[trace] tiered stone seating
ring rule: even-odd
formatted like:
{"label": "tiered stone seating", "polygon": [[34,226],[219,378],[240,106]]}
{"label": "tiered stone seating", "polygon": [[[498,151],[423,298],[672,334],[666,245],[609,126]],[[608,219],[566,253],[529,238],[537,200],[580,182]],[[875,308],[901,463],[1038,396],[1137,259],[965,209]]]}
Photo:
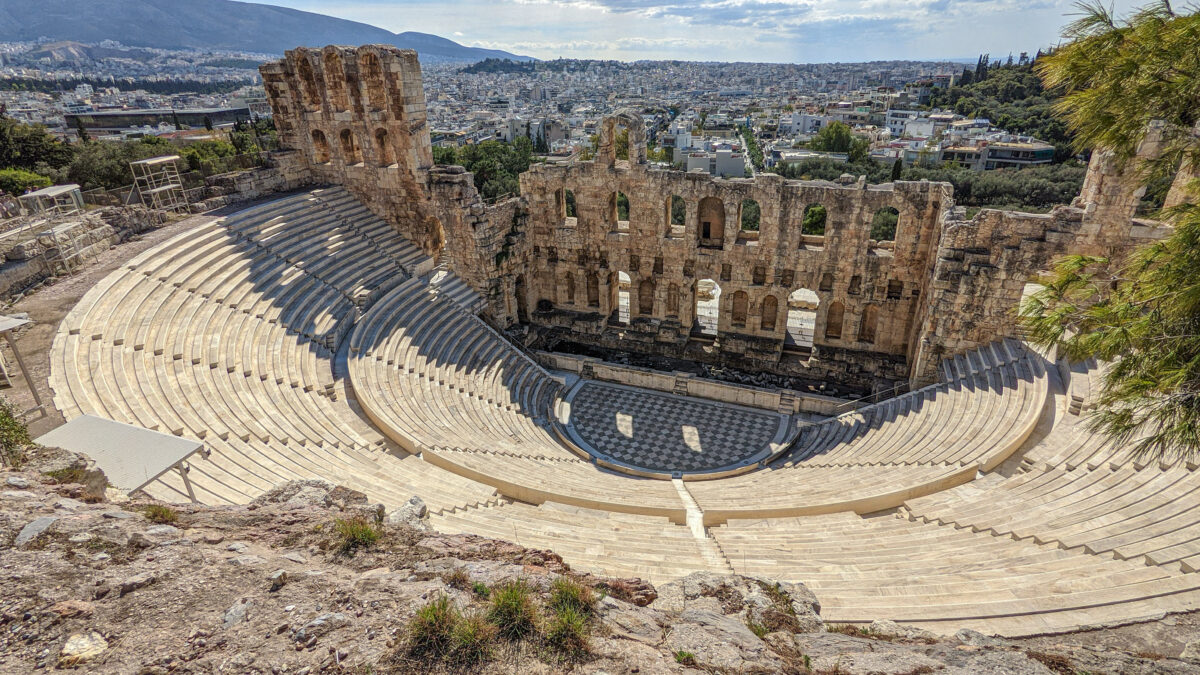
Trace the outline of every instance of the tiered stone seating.
{"label": "tiered stone seating", "polygon": [[[356,417],[346,404],[335,399],[330,336],[345,335],[356,314],[354,301],[367,303],[407,276],[399,263],[376,252],[386,250],[415,259],[414,248],[393,232],[389,248],[366,243],[353,248],[354,266],[339,261],[340,243],[358,237],[339,222],[340,201],[317,201],[331,191],[316,191],[279,200],[194,228],[135,258],[90,290],[60,326],[51,355],[55,402],[68,418],[87,413],[203,440],[212,451],[208,459],[192,461],[190,477],[199,499],[208,502],[246,502],[280,481],[321,476],[360,489],[384,503],[398,504],[419,493],[435,509],[489,503],[496,491],[389,448],[383,437]],[[180,479],[169,475],[148,489],[155,496],[175,500],[187,498]],[[293,232],[278,223],[308,223]],[[384,226],[374,228],[374,237],[385,237]]]}
{"label": "tiered stone seating", "polygon": [[963,626],[1012,635],[1072,630],[1090,624],[1149,617],[1162,611],[1161,594],[1172,594],[1171,605],[1191,609],[1200,598],[1200,575],[1188,575],[1175,570],[1097,556],[1071,550],[928,523],[912,522],[890,515],[866,518],[845,513],[822,516],[736,521],[711,529],[735,571],[805,582],[822,600],[822,614],[827,620],[866,623],[883,616],[947,634]]}
{"label": "tiered stone seating", "polygon": [[1048,388],[1042,359],[1013,343],[1000,342],[954,360],[949,367],[954,379],[806,427],[790,452],[773,462],[766,470],[720,480],[691,483],[690,489],[710,525],[729,518],[766,517],[847,511],[868,512],[897,506],[906,499],[941,490],[972,480],[978,471],[992,469],[1018,448],[1034,429],[1046,400]]}
{"label": "tiered stone seating", "polygon": [[697,571],[712,571],[698,548],[697,541],[686,526],[673,524],[664,518],[593,510],[549,502],[539,506],[503,500],[493,506],[450,511],[433,516],[432,523],[437,530],[450,533],[472,533],[513,541],[528,547],[550,549],[564,557],[575,570],[620,577],[639,577],[659,584]]}
{"label": "tiered stone seating", "polygon": [[[993,481],[985,486],[966,486],[908,502],[906,512],[914,520],[939,523],[1086,551],[1192,572],[1200,568],[1200,479],[1195,462],[1179,460],[1151,461],[1137,455],[1130,446],[1113,443],[1087,429],[1086,419],[1066,414],[1047,437],[1026,453],[1023,470],[1006,479]],[[1068,392],[1076,391],[1076,380],[1096,382],[1094,374],[1073,367]],[[1068,396],[1067,407],[1074,407],[1073,396]]]}
{"label": "tiered stone seating", "polygon": [[546,371],[478,318],[450,299],[415,281],[399,285],[362,318],[350,339],[349,376],[365,412],[378,427],[409,450],[446,469],[492,485],[508,496],[537,503],[549,500],[591,508],[662,515],[682,523],[686,513],[672,484],[663,481],[638,479],[597,469],[560,444],[549,428],[548,411],[562,387]]}
{"label": "tiered stone seating", "polygon": [[[190,463],[196,497],[208,503],[243,502],[288,479],[320,477],[348,485],[392,506],[417,493],[428,503],[437,529],[497,537],[555,551],[581,570],[664,581],[698,570],[736,571],[806,582],[816,591],[829,620],[862,622],[885,617],[949,633],[963,626],[1015,635],[1053,631],[1195,608],[1200,598],[1200,485],[1191,462],[1147,462],[1087,431],[1081,417],[1100,386],[1094,365],[1076,366],[1062,396],[1049,397],[1058,372],[1017,342],[1003,341],[942,363],[945,382],[803,428],[791,448],[762,470],[714,480],[671,483],[602,470],[563,442],[549,417],[561,383],[475,315],[479,298],[339,188],[282,198],[189,230],[129,261],[97,284],[62,322],[50,355],[56,405],[69,417],[89,413],[202,440],[213,452]],[[152,495],[169,500],[187,499],[181,479],[170,474],[148,488]],[[354,397],[350,400],[332,368],[339,344]],[[359,419],[357,405],[379,431]]]}

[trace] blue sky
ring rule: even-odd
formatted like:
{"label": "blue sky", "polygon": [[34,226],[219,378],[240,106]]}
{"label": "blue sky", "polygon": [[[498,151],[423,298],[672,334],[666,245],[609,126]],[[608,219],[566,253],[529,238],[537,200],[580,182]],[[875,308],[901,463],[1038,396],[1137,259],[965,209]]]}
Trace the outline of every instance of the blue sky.
{"label": "blue sky", "polygon": [[[1071,0],[667,0],[351,0],[343,3],[326,0],[271,0],[275,4],[367,23],[396,32],[415,31],[437,34],[470,46],[496,48],[543,58],[661,59],[794,62],[864,61],[886,59],[973,58],[982,51],[997,57],[1054,44],[1074,10]],[[1115,4],[1120,15],[1141,3],[1119,0]]]}

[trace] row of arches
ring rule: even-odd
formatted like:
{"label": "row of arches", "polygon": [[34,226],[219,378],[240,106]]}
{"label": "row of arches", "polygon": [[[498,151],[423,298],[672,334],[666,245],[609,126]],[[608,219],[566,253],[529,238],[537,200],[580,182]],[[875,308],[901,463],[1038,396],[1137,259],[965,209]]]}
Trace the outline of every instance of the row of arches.
{"label": "row of arches", "polygon": [[[347,84],[358,84],[352,73],[348,73],[340,53],[334,50],[322,52],[321,58],[323,71],[322,78],[329,103],[335,111],[344,112],[354,108],[362,107],[363,99],[360,87]],[[361,75],[361,82],[365,85],[367,108],[375,112],[387,110],[389,94],[382,63],[378,55],[370,51],[359,54],[357,73]],[[297,57],[296,73],[301,85],[302,104],[309,110],[319,109],[322,105],[321,87],[318,83],[315,70],[307,55],[302,54]],[[398,118],[402,118],[404,108],[401,96],[401,87],[398,83],[391,88],[392,108]]]}
{"label": "row of arches", "polygon": [[[338,135],[340,155],[345,164],[352,165],[363,163],[363,155],[353,132],[348,128],[343,128]],[[374,144],[378,166],[389,166],[395,163],[395,157],[387,129],[379,128],[374,131]],[[330,144],[323,131],[315,128],[311,133],[313,152],[313,161],[318,164],[329,163],[332,158]]]}
{"label": "row of arches", "polygon": [[[802,351],[811,349],[814,343],[820,304],[819,295],[814,291],[804,287],[793,290],[786,300],[786,311],[781,315],[778,297],[770,294],[764,296],[755,312],[751,312],[749,294],[741,289],[732,293],[727,301],[722,300],[722,290],[718,281],[711,279],[700,279],[693,287],[694,312],[692,316],[691,335],[698,337],[717,337],[722,311],[730,312],[730,327],[775,333],[782,317],[784,321],[784,347]],[[634,316],[654,316],[657,302],[657,282],[651,278],[642,279],[634,286],[630,275],[622,270],[608,275],[610,291],[615,290],[612,300],[610,319],[618,325],[628,325]],[[598,310],[601,306],[601,276],[594,271],[585,275],[586,298],[576,296],[576,274],[568,272],[561,276],[559,301],[568,305],[585,304]],[[842,340],[845,321],[845,305],[838,300],[830,304],[825,316],[823,337],[827,340]],[[875,341],[879,306],[869,303],[864,309],[856,336],[858,342],[871,343]],[[671,282],[663,299],[665,317],[678,317],[680,313],[681,288]],[[524,308],[524,278],[518,277],[518,308]],[[548,309],[554,304],[551,300],[539,301],[546,304]],[[524,311],[520,311],[520,320],[528,321]]]}
{"label": "row of arches", "polygon": [[[716,196],[702,197],[697,205],[696,227],[699,246],[706,248],[722,248],[725,242],[726,222],[726,211],[724,202]],[[681,196],[672,194],[664,198],[662,217],[665,238],[682,238],[686,230],[687,204]],[[762,210],[760,204],[752,198],[745,198],[738,204],[737,217],[739,239],[754,240],[761,227]],[[605,222],[616,231],[627,231],[629,227],[630,201],[623,191],[612,191],[607,198],[604,215]],[[886,206],[878,209],[872,217],[870,238],[877,241],[894,241],[900,212],[894,207]],[[801,233],[808,236],[825,236],[830,211],[821,203],[810,203],[804,209],[801,221]],[[578,213],[574,192],[563,187],[555,192],[555,202],[558,219],[564,226],[574,226]]]}

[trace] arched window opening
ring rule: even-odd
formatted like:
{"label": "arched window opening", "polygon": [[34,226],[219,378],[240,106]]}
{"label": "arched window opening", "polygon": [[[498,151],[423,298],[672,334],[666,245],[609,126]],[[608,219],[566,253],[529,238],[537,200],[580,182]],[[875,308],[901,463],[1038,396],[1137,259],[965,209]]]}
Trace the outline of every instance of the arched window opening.
{"label": "arched window opening", "polygon": [[666,315],[670,317],[678,317],[680,308],[680,291],[679,286],[673,283],[669,285],[666,300]]}
{"label": "arched window opening", "polygon": [[576,201],[573,191],[568,189],[564,191],[564,217],[570,219],[577,218]]}
{"label": "arched window opening", "polygon": [[717,248],[723,248],[724,244],[725,210],[722,201],[715,197],[705,197],[700,201],[698,211],[698,235],[700,247]]}
{"label": "arched window opening", "polygon": [[600,308],[600,301],[599,278],[597,273],[593,272],[587,275],[587,302],[589,307]]}
{"label": "arched window opening", "polygon": [[741,204],[740,211],[740,229],[745,232],[758,232],[760,228],[761,209],[757,201],[753,199],[744,199]]}
{"label": "arched window opening", "polygon": [[777,323],[778,307],[778,300],[773,295],[768,295],[763,299],[760,314],[760,330],[765,331],[774,331]]}
{"label": "arched window opening", "polygon": [[694,288],[695,302],[695,316],[692,329],[692,335],[703,337],[716,337],[718,333],[721,288],[713,279],[702,279],[697,282]]}
{"label": "arched window opening", "polygon": [[324,68],[324,77],[331,106],[335,111],[345,111],[349,109],[349,104],[346,90],[345,73],[340,55],[335,51],[329,51],[323,54]]}
{"label": "arched window opening", "polygon": [[734,327],[743,328],[746,326],[749,302],[747,292],[738,290],[734,293],[731,300],[731,323]]}
{"label": "arched window opening", "polygon": [[844,318],[844,307],[842,303],[836,301],[831,304],[826,317],[825,338],[831,340],[836,340],[841,338]]}
{"label": "arched window opening", "polygon": [[614,225],[616,231],[629,231],[630,207],[628,197],[622,192],[618,191],[611,194],[609,202],[610,214],[609,213],[610,220]]}
{"label": "arched window opening", "polygon": [[339,135],[342,155],[346,164],[360,164],[362,161],[353,133],[348,129],[343,129]]}
{"label": "arched window opening", "polygon": [[653,315],[655,295],[655,282],[650,279],[645,279],[639,283],[638,296],[638,314],[644,316],[649,316]]}
{"label": "arched window opening", "polygon": [[886,241],[894,241],[897,229],[899,216],[899,212],[895,207],[884,207],[876,211],[873,217],[871,225],[870,239],[881,242]]}
{"label": "arched window opening", "polygon": [[373,111],[383,111],[386,107],[386,101],[384,77],[381,62],[376,54],[368,52],[361,57],[362,83],[366,86],[369,104]]}
{"label": "arched window opening", "polygon": [[867,305],[865,308],[859,330],[858,341],[862,342],[871,343],[875,341],[878,316],[878,307],[875,305]]}
{"label": "arched window opening", "polygon": [[315,73],[308,58],[301,55],[297,68],[297,74],[300,79],[304,104],[307,109],[312,110],[320,108],[321,104],[320,92],[315,79]]}
{"label": "arched window opening", "polygon": [[802,234],[812,236],[824,236],[826,231],[827,217],[827,208],[817,202],[807,205],[803,213],[802,224]]}
{"label": "arched window opening", "polygon": [[[798,288],[788,296],[787,307],[787,321],[784,347],[796,351],[811,351],[814,339],[819,297],[814,291],[806,288]],[[828,327],[825,337],[829,337]]]}
{"label": "arched window opening", "polygon": [[375,142],[380,166],[389,166],[395,163],[391,146],[389,140],[387,129],[380,128],[375,131]]}
{"label": "arched window opening", "polygon": [[321,130],[313,130],[311,134],[313,147],[313,162],[320,164],[328,163],[330,160],[330,151],[329,144],[324,134]]}
{"label": "arched window opening", "polygon": [[666,234],[668,238],[683,238],[686,226],[686,205],[682,197],[675,195],[671,195],[666,199],[665,210]]}

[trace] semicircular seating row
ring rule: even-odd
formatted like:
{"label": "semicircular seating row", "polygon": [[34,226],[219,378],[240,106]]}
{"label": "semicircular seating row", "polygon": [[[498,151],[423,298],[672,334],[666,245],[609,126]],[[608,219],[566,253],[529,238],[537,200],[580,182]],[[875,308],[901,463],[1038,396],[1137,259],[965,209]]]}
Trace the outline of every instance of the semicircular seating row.
{"label": "semicircular seating row", "polygon": [[[330,361],[359,310],[391,287],[410,278],[407,270],[428,258],[340,188],[311,191],[264,204],[194,228],[135,257],[91,289],[61,323],[51,351],[51,382],[57,406],[68,419],[86,413],[205,441],[211,457],[190,462],[190,479],[199,499],[208,503],[244,503],[278,483],[293,479],[325,478],[346,484],[388,504],[401,504],[413,494],[423,494],[433,509],[486,503],[497,498],[494,489],[433,467],[417,458],[387,451],[389,444],[338,398]],[[173,501],[188,498],[179,477],[169,474],[147,488],[153,496]]]}
{"label": "semicircular seating row", "polygon": [[[682,524],[687,512],[672,484],[605,471],[568,449],[540,417],[562,388],[544,371],[475,317],[457,311],[417,284],[398,286],[367,312],[352,334],[348,373],[363,409],[376,425],[403,446],[450,470],[496,487],[504,495],[532,503],[552,501],[593,509],[664,516]],[[1017,448],[1036,425],[1047,391],[1043,361],[1014,342],[974,352],[959,378],[805,428],[792,450],[765,470],[722,479],[688,482],[708,525],[730,518],[846,511],[871,511],[899,505],[903,499],[971,480],[978,470],[992,468]]]}
{"label": "semicircular seating row", "polygon": [[906,501],[901,508],[868,519],[843,513],[821,518],[733,520],[711,531],[737,571],[806,581],[823,600],[823,613],[832,620],[867,621],[880,615],[946,630],[974,622],[996,632],[1013,635],[1073,630],[1089,625],[1140,620],[1200,607],[1200,490],[1196,461],[1175,457],[1153,462],[1137,455],[1130,444],[1115,444],[1089,429],[1078,411],[1089,408],[1099,384],[1098,368],[1075,364],[1068,370],[1069,385],[1055,405],[1047,431],[1027,443],[1014,470],[989,473],[973,482]]}

